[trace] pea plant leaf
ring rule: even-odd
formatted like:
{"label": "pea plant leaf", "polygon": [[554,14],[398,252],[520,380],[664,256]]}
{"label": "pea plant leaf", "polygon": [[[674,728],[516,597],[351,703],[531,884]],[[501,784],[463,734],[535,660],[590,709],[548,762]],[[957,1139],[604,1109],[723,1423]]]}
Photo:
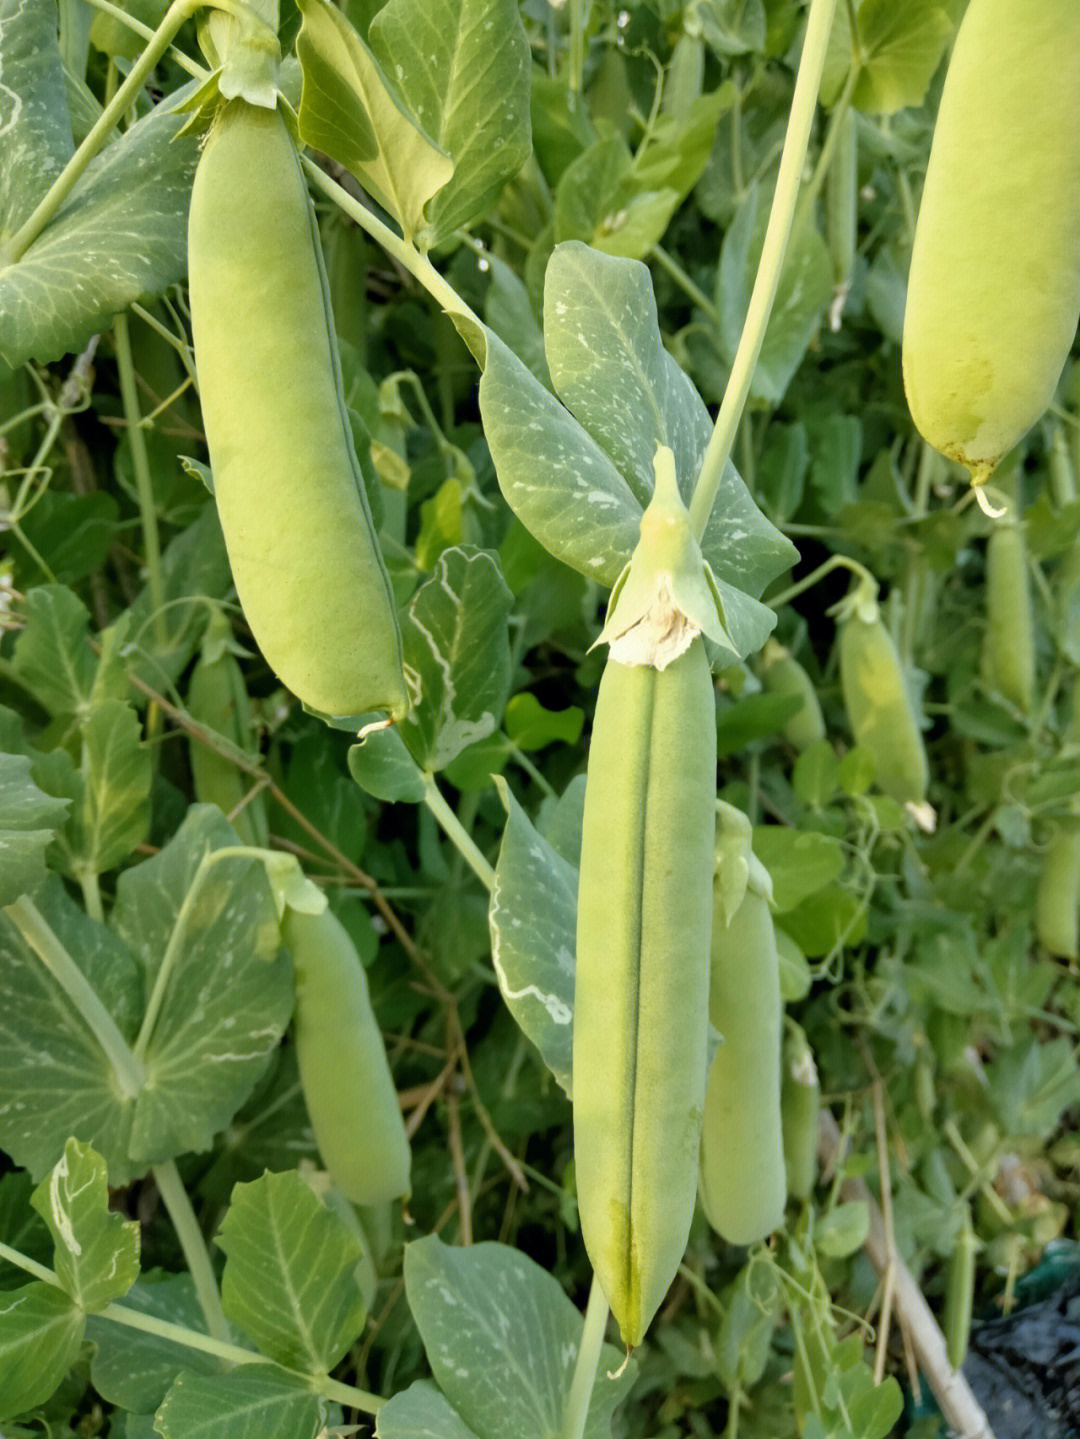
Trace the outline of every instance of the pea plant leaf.
{"label": "pea plant leaf", "polygon": [[55,718],[88,713],[97,669],[97,661],[89,643],[90,614],[76,595],[64,585],[46,585],[33,589],[26,598],[24,626],[15,644],[14,667],[17,675],[43,707]]}
{"label": "pea plant leaf", "polygon": [[[558,1434],[560,1430],[584,1321],[555,1278],[525,1255],[501,1244],[484,1242],[465,1249],[447,1246],[434,1234],[406,1246],[404,1268],[406,1295],[437,1385],[465,1425],[481,1439],[499,1439],[508,1434]],[[637,1376],[633,1361],[614,1378],[610,1377],[624,1358],[612,1346],[604,1345],[584,1431],[588,1439],[610,1436],[610,1416]]]}
{"label": "pea plant leaf", "polygon": [[107,1172],[104,1159],[89,1146],[69,1138],[59,1160],[31,1196],[31,1202],[48,1226],[54,1238],[54,1269],[67,1295],[85,1313],[97,1312],[126,1293],[139,1274],[139,1225],[110,1212]]}
{"label": "pea plant leaf", "polygon": [[27,0],[0,0],[0,47],[3,51],[3,85],[0,91],[0,132],[5,152],[13,161],[0,168],[0,256],[8,239],[27,218],[74,151],[69,115],[64,70],[59,48],[55,15],[49,7],[36,5]]}
{"label": "pea plant leaf", "polygon": [[0,356],[13,366],[32,359],[45,364],[82,349],[92,335],[109,326],[113,317],[138,299],[159,294],[185,277],[187,216],[198,147],[190,136],[179,136],[184,117],[156,110],[142,118],[96,157],[59,211],[16,263],[0,264]]}
{"label": "pea plant leaf", "polygon": [[147,1080],[138,1097],[131,1141],[131,1158],[149,1165],[186,1151],[210,1148],[214,1135],[230,1121],[265,1070],[289,1020],[294,998],[290,964],[280,948],[277,912],[264,864],[256,858],[230,854],[215,860],[214,851],[236,847],[238,836],[215,805],[195,805],[169,843],[154,857],[120,875],[112,924],[142,965],[148,995],[160,988],[160,1002],[143,1055]]}
{"label": "pea plant leaf", "polygon": [[34,889],[46,875],[45,852],[66,814],[67,801],[44,792],[33,782],[29,757],[22,755],[0,754],[0,905],[0,909]]}
{"label": "pea plant leaf", "polygon": [[571,1095],[572,1033],[576,942],[577,869],[539,834],[501,776],[493,781],[508,813],[488,909],[492,959],[502,996],[522,1031],[535,1044],[560,1086]]}
{"label": "pea plant leaf", "polygon": [[388,803],[404,802],[417,804],[423,800],[426,789],[425,778],[396,728],[376,730],[348,750],[348,765],[353,778],[368,793]]}
{"label": "pea plant leaf", "polygon": [[399,222],[407,239],[427,232],[426,207],[453,175],[453,161],[410,116],[375,55],[344,15],[327,0],[298,0],[303,23],[296,43],[304,77],[298,123],[302,140],[348,168],[371,196]]}
{"label": "pea plant leaf", "polygon": [[623,137],[618,133],[600,138],[569,165],[560,180],[556,194],[554,223],[556,241],[583,240],[600,252],[642,260],[661,239],[681,198],[677,190],[669,187],[649,188],[634,172],[633,158]]}
{"label": "pea plant leaf", "polygon": [[82,802],[72,817],[71,860],[76,871],[100,874],[118,865],[145,839],[149,827],[152,762],[150,751],[141,743],[141,727],[135,711],[123,700],[106,700],[95,705],[81,728]]}
{"label": "pea plant leaf", "polygon": [[257,1344],[261,1352],[283,1366],[311,1374],[324,1374],[334,1367],[360,1335],[365,1316],[364,1301],[356,1271],[364,1256],[364,1248],[353,1230],[317,1197],[294,1170],[237,1185],[217,1239],[226,1256],[221,1298],[228,1318]]}
{"label": "pea plant leaf", "polygon": [[767,18],[764,0],[699,0],[694,9],[704,41],[719,59],[726,59],[734,56],[763,51],[765,45]]}
{"label": "pea plant leaf", "polygon": [[[107,1401],[137,1414],[152,1414],[160,1405],[173,1381],[184,1370],[213,1374],[221,1372],[215,1357],[168,1339],[91,1315],[85,1332],[94,1345],[90,1374],[96,1391]],[[206,1323],[189,1273],[171,1274],[153,1272],[141,1276],[123,1298],[123,1308],[159,1318],[199,1333],[206,1333]]]}
{"label": "pea plant leaf", "polygon": [[856,34],[852,33],[851,8],[839,5],[831,34],[822,84],[822,99],[827,105],[835,102],[853,64],[859,68],[852,96],[853,106],[869,114],[888,114],[922,103],[954,27],[948,9],[938,0],[912,0],[900,7],[888,0],[862,0],[854,13]]}
{"label": "pea plant leaf", "polygon": [[[662,343],[652,285],[644,264],[600,254],[579,242],[558,245],[548,265],[544,305],[546,353],[557,397],[549,394],[507,348],[489,334],[479,405],[502,492],[523,523],[558,559],[603,584],[612,585],[637,542],[641,516],[653,489],[653,458],[660,443],[673,449],[681,492],[688,501],[712,430],[708,413],[697,391]],[[701,546],[717,577],[729,631],[741,657],[762,646],[775,618],[757,599],[765,585],[794,561],[796,550],[759,511],[732,465],[727,467]]]}
{"label": "pea plant leaf", "polygon": [[154,1418],[154,1433],[168,1439],[257,1439],[271,1435],[291,1439],[313,1439],[327,1423],[327,1403],[312,1392],[304,1380],[268,1365],[245,1365],[225,1374],[184,1372],[175,1380]]}
{"label": "pea plant leaf", "polygon": [[64,1292],[47,1283],[35,1281],[16,1289],[0,1294],[0,1420],[22,1414],[49,1399],[59,1386],[79,1353],[86,1321],[85,1317]]}
{"label": "pea plant leaf", "polygon": [[415,1382],[406,1389],[394,1395],[380,1410],[376,1419],[376,1439],[478,1439],[439,1391],[430,1382],[421,1380]]}
{"label": "pea plant leaf", "polygon": [[[778,406],[807,350],[832,294],[831,266],[827,249],[818,231],[810,224],[803,226],[787,256],[751,386],[752,397]],[[751,184],[723,241],[716,291],[720,317],[720,345],[727,364],[732,364],[746,319],[750,296],[759,261],[769,212],[768,201],[757,184]]]}
{"label": "pea plant leaf", "polygon": [[[5,996],[0,1015],[0,1146],[39,1182],[61,1156],[69,1135],[91,1144],[105,1160],[112,1184],[125,1184],[135,1173],[127,1155],[134,1110],[134,1099],[123,1097],[110,1063],[79,1009],[7,916],[0,916],[0,984]],[[141,977],[132,955],[110,930],[90,919],[67,895],[59,879],[53,878],[34,894],[35,905],[127,1038],[131,1036],[141,1004]]]}
{"label": "pea plant leaf", "polygon": [[429,245],[484,217],[508,180],[518,173],[530,155],[529,77],[530,51],[516,0],[390,0],[372,20],[369,42],[385,71],[396,76],[403,100],[420,127],[453,162],[453,175],[428,204]]}
{"label": "pea plant leaf", "polygon": [[429,579],[416,591],[403,617],[402,636],[406,679],[414,709],[398,728],[418,764],[430,771],[441,769],[471,744],[492,734],[499,724],[509,694],[511,677],[507,622],[512,598],[492,553],[456,547],[442,552]]}

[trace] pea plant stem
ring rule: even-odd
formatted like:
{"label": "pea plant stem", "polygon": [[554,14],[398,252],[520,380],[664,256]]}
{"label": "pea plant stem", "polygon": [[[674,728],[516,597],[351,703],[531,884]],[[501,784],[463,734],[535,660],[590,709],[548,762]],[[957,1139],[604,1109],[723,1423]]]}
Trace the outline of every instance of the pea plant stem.
{"label": "pea plant stem", "polygon": [[[155,35],[154,30],[136,19],[118,6],[113,4],[108,0],[87,0],[92,7],[108,15],[145,40],[152,41]],[[171,58],[184,70],[195,79],[205,79],[209,73],[206,68],[199,64],[179,49],[172,49]]]}
{"label": "pea plant stem", "polygon": [[221,1299],[206,1243],[189,1198],[174,1161],[170,1160],[152,1167],[153,1176],[181,1246],[210,1335],[225,1343],[230,1339],[230,1329],[222,1308]]}
{"label": "pea plant stem", "polygon": [[487,890],[492,890],[495,882],[494,870],[470,836],[438,788],[433,776],[428,775],[426,781],[424,801],[432,815]]}
{"label": "pea plant stem", "polygon": [[599,1283],[594,1275],[584,1319],[583,1331],[558,1439],[582,1439],[599,1364],[609,1310],[607,1300]]}
{"label": "pea plant stem", "polygon": [[837,0],[812,0],[773,202],[747,315],[720,410],[704,458],[690,506],[691,519],[699,539],[704,535],[741,419],[777,291],[791,231],[829,37]]}
{"label": "pea plant stem", "polygon": [[866,569],[858,562],[846,556],[837,554],[832,556],[809,575],[778,594],[769,596],[768,603],[773,609],[778,609],[819,582],[835,569],[842,568],[848,569],[860,580],[876,587],[876,583]]}
{"label": "pea plant stem", "polygon": [[127,312],[122,312],[114,321],[114,339],[118,365],[122,404],[135,481],[151,600],[154,614],[155,641],[164,650],[166,643],[165,616],[164,610],[165,592],[161,561],[161,545],[145,431],[142,427],[137,393]]}
{"label": "pea plant stem", "polygon": [[116,1076],[122,1098],[132,1099],[140,1092],[145,1078],[142,1066],[129,1048],[113,1018],[83,973],[29,896],[22,896],[6,907],[5,912],[26,942],[74,1004],[106,1055]]}

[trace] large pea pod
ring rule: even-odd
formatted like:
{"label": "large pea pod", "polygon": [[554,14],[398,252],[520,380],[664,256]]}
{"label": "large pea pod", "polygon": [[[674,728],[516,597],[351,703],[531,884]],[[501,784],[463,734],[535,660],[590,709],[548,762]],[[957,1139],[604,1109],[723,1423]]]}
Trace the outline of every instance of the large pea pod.
{"label": "large pea pod", "polygon": [[783,733],[792,745],[800,751],[825,737],[825,726],[819,700],[813,683],[803,666],[779,643],[769,639],[762,653],[762,684],[768,692],[796,697],[801,701],[800,708],[784,725]]}
{"label": "large pea pod", "polygon": [[909,276],[903,340],[903,373],[911,413],[920,432],[942,453],[968,467],[976,481],[984,479],[1048,407],[1076,332],[1080,305],[1080,129],[1076,117],[1080,88],[1080,7],[1075,0],[971,0],[960,26],[944,86],[917,224]]}
{"label": "large pea pod", "polygon": [[817,1070],[809,1043],[803,1030],[792,1022],[784,1046],[781,1104],[783,1142],[787,1191],[796,1198],[805,1201],[810,1197],[817,1177],[818,1128],[820,1111],[820,1088]]}
{"label": "large pea pod", "polygon": [[855,605],[841,624],[839,636],[839,671],[845,708],[855,743],[865,749],[874,762],[877,785],[900,803],[921,803],[925,800],[928,781],[928,763],[920,729],[897,648],[875,605]]}
{"label": "large pea pod", "polygon": [[1044,851],[1037,885],[1034,912],[1035,932],[1040,942],[1053,954],[1073,960],[1080,958],[1080,820],[1061,822]]}
{"label": "large pea pod", "polygon": [[982,672],[989,686],[1025,714],[1031,710],[1035,680],[1035,629],[1026,552],[1022,530],[1013,523],[997,522],[988,540],[986,558],[986,598],[987,620],[982,656]]}
{"label": "large pea pod", "polygon": [[291,954],[295,971],[296,997],[293,1030],[302,1089],[320,1155],[336,1187],[351,1201],[364,1205],[379,1204],[410,1193],[410,1149],[383,1041],[370,1004],[366,972],[346,929],[329,910],[314,916],[288,909],[282,927],[283,939]]}
{"label": "large pea pod", "polygon": [[715,879],[708,1016],[721,1041],[709,1070],[700,1156],[700,1197],[706,1218],[719,1235],[730,1244],[748,1245],[764,1238],[782,1223],[786,1196],[786,1185],[781,1114],[781,1047],[782,1013],[777,945],[766,885],[751,875],[742,898],[732,913],[722,851]]}
{"label": "large pea pod", "polygon": [[[238,661],[227,647],[227,640],[213,621],[202,651],[192,671],[187,694],[187,711],[201,726],[224,738],[239,750],[251,755],[254,749],[250,701]],[[261,793],[245,804],[252,781],[244,777],[234,762],[205,743],[192,738],[189,753],[195,797],[201,802],[216,804],[231,820],[243,843],[262,849],[268,845],[268,828],[264,798]]]}
{"label": "large pea pod", "polygon": [[573,1053],[574,1151],[582,1235],[591,1261],[627,1345],[637,1346],[673,1279],[683,1256],[693,1215],[705,1081],[715,782],[715,704],[708,661],[699,635],[686,652],[664,669],[607,660],[599,691],[588,764],[579,883]]}
{"label": "large pea pod", "polygon": [[191,316],[201,400],[217,503],[236,587],[253,634],[271,667],[306,705],[324,714],[342,716],[382,709],[399,718],[408,710],[400,638],[389,580],[378,548],[342,395],[339,360],[314,214],[292,138],[280,113],[232,100],[219,111],[199,161],[192,196],[188,234]]}

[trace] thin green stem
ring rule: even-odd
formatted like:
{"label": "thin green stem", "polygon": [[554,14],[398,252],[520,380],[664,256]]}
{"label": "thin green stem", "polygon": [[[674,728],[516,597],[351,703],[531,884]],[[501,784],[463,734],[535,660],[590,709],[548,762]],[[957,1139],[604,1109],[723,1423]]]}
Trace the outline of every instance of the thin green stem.
{"label": "thin green stem", "polygon": [[585,54],[584,15],[584,0],[570,0],[570,36],[568,74],[568,108],[574,111],[578,106],[583,81]]}
{"label": "thin green stem", "polygon": [[169,1215],[194,1284],[197,1297],[212,1338],[227,1343],[230,1339],[230,1329],[222,1308],[221,1299],[206,1243],[186,1190],[180,1178],[175,1162],[171,1160],[154,1166],[152,1172],[158,1189]]}
{"label": "thin green stem", "polygon": [[156,32],[75,153],[30,215],[11,238],[4,250],[4,259],[10,264],[18,261],[49,222],[53,219],[107,139],[133,102],[147,79],[184,23],[200,9],[206,0],[173,0]]}
{"label": "thin green stem", "polygon": [[599,1283],[594,1274],[584,1321],[582,1337],[564,1413],[559,1439],[582,1439],[599,1364],[609,1310],[607,1300]]}
{"label": "thin green stem", "polygon": [[495,882],[494,870],[465,829],[438,788],[433,776],[427,775],[424,801],[437,822],[484,886],[491,892]]}
{"label": "thin green stem", "polygon": [[704,534],[740,423],[780,279],[799,189],[836,0],[812,0],[773,202],[747,315],[717,420],[698,477],[690,508],[691,519],[699,540]]}
{"label": "thin green stem", "polygon": [[0,1241],[0,1259],[8,1262],[39,1280],[55,1288],[63,1288],[54,1272],[13,1248]]}
{"label": "thin green stem", "polygon": [[83,897],[85,907],[89,917],[98,923],[103,923],[104,917],[98,874],[92,869],[78,868],[77,877]]}
{"label": "thin green stem", "polygon": [[537,785],[546,796],[555,796],[555,790],[540,771],[520,748],[511,741],[507,740],[509,755],[515,762]]}
{"label": "thin green stem", "polygon": [[845,555],[837,554],[832,556],[809,575],[778,594],[770,596],[767,602],[772,609],[778,609],[820,581],[835,569],[844,568],[849,570],[862,581],[877,585],[869,571],[858,562]]}
{"label": "thin green stem", "polygon": [[482,331],[483,324],[473,311],[421,252],[395,232],[328,175],[307,156],[302,156],[302,164],[307,174],[317,188],[354,221],[429,292],[448,314],[461,316]]}
{"label": "thin green stem", "polygon": [[650,255],[695,304],[702,310],[715,325],[720,324],[720,314],[716,305],[691,278],[680,264],[660,245],[654,245]]}
{"label": "thin green stem", "polygon": [[141,427],[141,415],[138,402],[127,313],[123,311],[114,321],[114,338],[117,357],[122,402],[135,480],[154,621],[155,642],[162,649],[166,641],[164,609],[165,593],[161,559],[160,536],[145,432]]}
{"label": "thin green stem", "polygon": [[29,896],[22,896],[6,908],[5,912],[23,938],[71,1000],[101,1046],[115,1074],[121,1097],[125,1099],[135,1098],[142,1088],[145,1077],[142,1066],[127,1045],[119,1029],[98,995]]}
{"label": "thin green stem", "polygon": [[[110,16],[145,40],[152,41],[155,34],[153,29],[139,21],[109,0],[87,0],[91,6]],[[209,71],[182,51],[175,48],[171,50],[171,58],[193,78],[204,79],[208,76]]]}

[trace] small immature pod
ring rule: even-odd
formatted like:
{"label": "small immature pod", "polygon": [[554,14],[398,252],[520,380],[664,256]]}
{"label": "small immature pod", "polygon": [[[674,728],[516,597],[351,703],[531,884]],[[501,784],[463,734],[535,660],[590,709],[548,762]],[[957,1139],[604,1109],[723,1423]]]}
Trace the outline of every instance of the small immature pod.
{"label": "small immature pod", "polygon": [[812,1193],[817,1175],[818,1124],[820,1112],[820,1087],[813,1055],[804,1031],[792,1022],[784,1046],[781,1104],[784,1156],[788,1193],[805,1202]]}
{"label": "small immature pod", "polygon": [[839,631],[839,671],[845,708],[855,743],[864,748],[874,761],[876,782],[881,789],[902,804],[920,804],[925,800],[929,774],[925,749],[898,651],[881,617],[876,601],[859,585],[845,603]]}
{"label": "small immature pod", "polygon": [[677,1272],[693,1218],[705,1078],[716,750],[716,702],[700,629],[683,604],[716,630],[720,623],[675,481],[671,451],[660,451],[654,499],[642,521],[642,540],[612,600],[604,635],[612,644],[597,700],[589,757],[579,880],[573,1050],[574,1154],[582,1232],[588,1254],[627,1345],[637,1346]]}
{"label": "small immature pod", "polygon": [[998,520],[988,540],[986,560],[986,597],[987,619],[982,658],[982,671],[989,686],[1025,714],[1031,711],[1035,681],[1035,631],[1027,557],[1022,529],[1014,523]]}
{"label": "small immature pod", "polygon": [[1059,824],[1043,855],[1036,893],[1034,912],[1035,932],[1041,944],[1051,953],[1074,961],[1080,958],[1080,819]]}
{"label": "small immature pod", "polygon": [[287,909],[281,931],[295,968],[296,997],[293,1030],[302,1089],[320,1154],[335,1186],[355,1204],[375,1205],[410,1194],[410,1149],[381,1034],[371,1007],[365,970],[346,929],[328,909],[315,916]]}
{"label": "small immature pod", "polygon": [[950,1259],[947,1273],[944,1324],[948,1358],[954,1369],[960,1369],[967,1352],[975,1290],[975,1254],[981,1246],[973,1230],[970,1205],[965,1201],[963,1205],[963,1222]]}
{"label": "small immature pod", "polygon": [[749,848],[749,821],[725,804],[719,808],[709,993],[709,1018],[721,1041],[709,1071],[700,1155],[700,1197],[708,1222],[726,1242],[747,1246],[764,1238],[781,1224],[787,1195],[781,1112],[781,1037],[782,1013],[777,946],[770,907],[771,881]]}
{"label": "small immature pod", "polygon": [[257,643],[279,678],[311,709],[336,717],[383,709],[398,719],[408,710],[398,626],[388,577],[378,549],[342,392],[339,359],[314,213],[294,143],[281,113],[233,99],[218,112],[199,161],[192,194],[188,238],[191,318],[201,402],[217,503],[237,592]]}
{"label": "small immature pod", "polygon": [[917,224],[909,276],[903,340],[904,380],[912,416],[922,435],[945,455],[967,466],[976,482],[981,482],[1038,419],[1051,400],[1076,331],[1080,307],[1080,141],[1076,107],[1080,84],[1080,7],[1075,0],[970,0],[957,36],[942,96]]}
{"label": "small immature pod", "polygon": [[801,700],[801,709],[784,724],[783,734],[795,748],[801,751],[825,737],[825,725],[820,705],[814,685],[806,671],[784,646],[770,639],[762,650],[762,682],[765,689],[772,693],[796,696]]}

